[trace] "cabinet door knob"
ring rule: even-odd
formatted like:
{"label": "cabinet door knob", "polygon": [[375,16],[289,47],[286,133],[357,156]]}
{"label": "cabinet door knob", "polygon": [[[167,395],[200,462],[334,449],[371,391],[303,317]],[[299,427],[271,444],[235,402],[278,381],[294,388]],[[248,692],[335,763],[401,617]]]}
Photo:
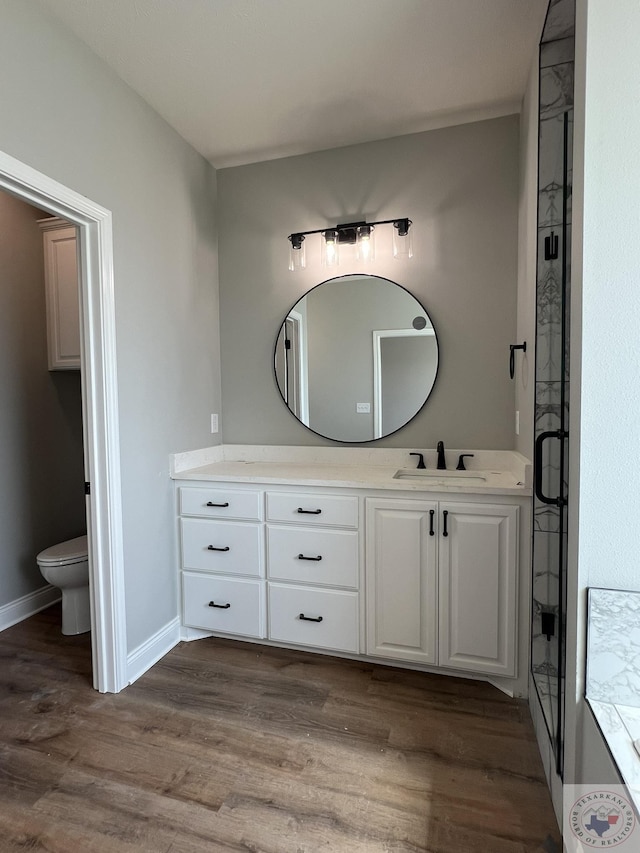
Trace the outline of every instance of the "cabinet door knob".
{"label": "cabinet door knob", "polygon": [[224,508],[229,507],[229,502],[217,503],[213,503],[215,502],[208,501],[206,504],[207,507],[219,507]]}
{"label": "cabinet door knob", "polygon": [[311,510],[306,510],[300,507],[298,507],[297,512],[303,514],[314,514],[318,515],[321,514],[322,510],[321,509]]}
{"label": "cabinet door knob", "polygon": [[221,547],[217,547],[212,545],[208,545],[206,550],[222,552],[227,552],[231,549],[230,548],[229,546]]}
{"label": "cabinet door knob", "polygon": [[444,510],[443,513],[443,536],[446,537],[450,534],[448,534],[447,525],[448,511]]}
{"label": "cabinet door knob", "polygon": [[322,616],[316,617],[308,617],[306,616],[302,613],[299,614],[299,619],[301,620],[314,622],[318,623],[323,621],[323,617]]}
{"label": "cabinet door knob", "polygon": [[301,553],[299,554],[298,555],[298,559],[302,560],[313,561],[319,561],[323,560],[321,555],[313,557],[311,556],[306,556]]}
{"label": "cabinet door knob", "polygon": [[430,520],[429,521],[429,533],[430,537],[435,535],[434,528],[434,521],[435,509],[434,511],[433,509],[429,511]]}
{"label": "cabinet door knob", "polygon": [[231,605],[230,603],[222,604],[218,604],[211,600],[207,606],[222,609],[229,609]]}

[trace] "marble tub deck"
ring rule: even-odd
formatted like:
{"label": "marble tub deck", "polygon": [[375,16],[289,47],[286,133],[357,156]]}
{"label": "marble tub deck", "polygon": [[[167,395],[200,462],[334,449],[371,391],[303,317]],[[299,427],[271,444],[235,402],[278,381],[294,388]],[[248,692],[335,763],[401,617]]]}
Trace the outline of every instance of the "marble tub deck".
{"label": "marble tub deck", "polygon": [[636,808],[640,813],[640,593],[636,592],[591,588],[589,592],[589,625],[588,629],[586,697]]}

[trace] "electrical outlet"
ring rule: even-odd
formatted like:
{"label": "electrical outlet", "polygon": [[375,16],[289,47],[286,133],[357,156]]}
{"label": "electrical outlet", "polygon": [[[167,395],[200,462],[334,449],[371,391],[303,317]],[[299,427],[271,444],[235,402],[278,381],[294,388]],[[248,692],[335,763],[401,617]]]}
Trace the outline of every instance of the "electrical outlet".
{"label": "electrical outlet", "polygon": [[356,413],[364,413],[369,414],[371,410],[370,403],[356,403]]}
{"label": "electrical outlet", "polygon": [[219,427],[218,418],[218,414],[211,414],[211,433],[213,434],[218,433]]}
{"label": "electrical outlet", "polygon": [[516,410],[515,415],[515,431],[516,435],[520,435],[520,414],[519,410]]}

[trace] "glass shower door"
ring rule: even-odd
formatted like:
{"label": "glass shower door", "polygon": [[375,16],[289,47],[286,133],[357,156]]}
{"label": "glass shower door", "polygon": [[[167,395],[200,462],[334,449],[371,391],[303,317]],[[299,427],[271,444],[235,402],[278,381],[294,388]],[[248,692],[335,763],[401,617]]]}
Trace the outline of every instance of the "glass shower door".
{"label": "glass shower door", "polygon": [[573,37],[564,37],[541,42],[539,149],[535,431],[534,467],[533,572],[531,670],[554,752],[557,772],[562,775],[563,759],[567,537],[568,468],[570,287],[572,158],[573,136]]}

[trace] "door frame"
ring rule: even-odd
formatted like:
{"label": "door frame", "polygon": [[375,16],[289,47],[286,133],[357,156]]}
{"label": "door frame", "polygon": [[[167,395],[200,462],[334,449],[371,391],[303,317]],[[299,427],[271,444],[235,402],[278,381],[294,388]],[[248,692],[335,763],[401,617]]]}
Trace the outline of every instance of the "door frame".
{"label": "door frame", "polygon": [[91,485],[91,496],[87,503],[87,527],[89,546],[89,581],[91,605],[93,686],[100,692],[118,692],[127,685],[127,658],[120,462],[116,337],[113,265],[112,216],[110,211],[5,153],[0,150],[0,188],[12,195],[69,221],[78,227],[79,241],[83,419],[83,435],[85,447],[85,476]]}

